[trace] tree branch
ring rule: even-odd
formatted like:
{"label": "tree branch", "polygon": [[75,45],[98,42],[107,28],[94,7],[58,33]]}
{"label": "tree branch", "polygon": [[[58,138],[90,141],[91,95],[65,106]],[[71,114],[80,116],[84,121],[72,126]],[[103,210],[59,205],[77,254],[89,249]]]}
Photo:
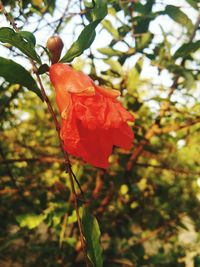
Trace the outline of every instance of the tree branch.
{"label": "tree branch", "polygon": [[[54,111],[48,97],[46,93],[41,79],[37,71],[38,69],[36,64],[33,60],[29,58],[30,61],[32,65],[42,94],[43,98],[47,105],[48,110],[51,115],[52,118],[56,129],[61,149],[64,155],[65,163],[66,167],[66,171],[69,175],[70,182],[71,186],[73,199],[74,203],[74,206],[76,213],[79,231],[80,233],[80,238],[85,261],[87,267],[89,267],[89,261],[87,257],[86,244],[82,226],[79,210],[78,204],[78,200],[76,192],[74,183],[74,179],[70,161],[68,153],[65,150],[63,141],[60,136],[60,127]],[[17,33],[19,31],[17,26],[13,18],[8,14],[3,5],[1,0],[0,1],[0,8],[8,21],[9,21],[12,26]]]}

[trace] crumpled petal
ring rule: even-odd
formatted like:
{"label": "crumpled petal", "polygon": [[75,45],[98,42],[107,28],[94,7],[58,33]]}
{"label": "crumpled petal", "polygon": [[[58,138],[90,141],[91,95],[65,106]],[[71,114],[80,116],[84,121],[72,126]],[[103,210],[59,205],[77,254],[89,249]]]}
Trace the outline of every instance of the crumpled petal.
{"label": "crumpled petal", "polygon": [[69,93],[75,93],[83,96],[84,95],[86,96],[91,95],[95,95],[95,89],[93,85],[93,81],[86,75],[80,72],[76,71],[75,71],[70,67],[67,65],[60,63],[56,63],[58,64],[53,64],[50,69],[50,77],[51,81],[55,88],[56,90],[58,87],[62,87],[64,91],[66,91]]}
{"label": "crumpled petal", "polygon": [[125,122],[130,121],[134,121],[133,116],[127,111],[123,107],[120,102],[113,98],[107,97],[97,92],[93,97],[81,97],[74,94],[72,98],[74,109],[76,113],[77,118],[79,118],[86,127],[93,129],[103,127],[101,128],[109,129],[110,127],[117,128]]}
{"label": "crumpled petal", "polygon": [[64,142],[64,147],[67,152],[73,155],[81,158],[85,161],[97,167],[104,168],[108,168],[108,158],[112,152],[113,146],[118,146],[124,149],[130,149],[134,136],[130,126],[126,123],[129,121],[134,121],[134,117],[126,110],[116,98],[121,94],[116,90],[105,88],[98,86],[86,75],[73,69],[65,64],[58,63],[51,66],[50,71],[50,78],[55,88],[56,94],[56,100],[62,119],[61,129],[60,133],[61,137]]}
{"label": "crumpled petal", "polygon": [[102,95],[106,97],[114,98],[118,98],[116,97],[120,96],[120,92],[111,88],[102,87],[95,85],[95,87],[96,91],[100,93]]}

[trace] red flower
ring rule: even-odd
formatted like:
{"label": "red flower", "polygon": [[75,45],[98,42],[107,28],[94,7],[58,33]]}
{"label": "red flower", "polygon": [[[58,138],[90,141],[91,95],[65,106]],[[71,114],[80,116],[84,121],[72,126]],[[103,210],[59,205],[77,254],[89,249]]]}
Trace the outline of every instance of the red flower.
{"label": "red flower", "polygon": [[122,107],[121,103],[116,99],[120,94],[117,90],[109,89],[98,86],[86,75],[81,72],[76,71],[67,65],[59,63],[51,65],[50,70],[50,79],[56,91],[56,101],[62,118],[61,131],[60,133],[63,140],[66,151],[75,156],[80,157],[87,162],[97,167],[106,168],[108,167],[108,157],[112,152],[113,146],[118,146],[129,150],[134,136],[130,127],[128,126],[127,121],[133,121],[134,119],[132,115]]}

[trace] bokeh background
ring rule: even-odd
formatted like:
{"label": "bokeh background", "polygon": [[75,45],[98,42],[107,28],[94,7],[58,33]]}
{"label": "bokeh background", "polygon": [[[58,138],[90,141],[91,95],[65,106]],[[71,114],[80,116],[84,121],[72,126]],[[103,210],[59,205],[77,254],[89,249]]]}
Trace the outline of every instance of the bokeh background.
{"label": "bokeh background", "polygon": [[[200,267],[200,145],[200,81],[199,65],[200,61],[199,42],[200,4],[198,0],[108,0],[108,14],[98,27],[95,41],[90,48],[72,62],[73,67],[89,75],[99,84],[115,88],[121,92],[120,102],[135,116],[135,121],[132,125],[135,137],[131,151],[115,148],[109,159],[110,166],[106,173],[87,164],[76,158],[71,157],[73,170],[81,185],[91,211],[97,217],[100,227],[105,267],[184,267]],[[64,172],[63,156],[60,150],[54,124],[45,104],[36,95],[19,84],[13,84],[0,77],[0,242],[0,267],[73,267],[84,266],[79,240],[76,217],[71,196],[68,175]],[[5,8],[15,20],[19,28],[34,33],[37,41],[37,50],[43,63],[49,64],[49,60],[43,48],[51,35],[58,34],[62,37],[66,51],[88,22],[87,14],[93,6],[92,1],[66,0],[27,0],[21,1],[3,0]],[[32,72],[29,60],[11,45],[0,44],[0,56],[12,59]],[[48,95],[58,116],[54,92],[49,82],[48,74],[43,74],[42,78]],[[10,26],[3,15],[0,15],[0,26]]]}

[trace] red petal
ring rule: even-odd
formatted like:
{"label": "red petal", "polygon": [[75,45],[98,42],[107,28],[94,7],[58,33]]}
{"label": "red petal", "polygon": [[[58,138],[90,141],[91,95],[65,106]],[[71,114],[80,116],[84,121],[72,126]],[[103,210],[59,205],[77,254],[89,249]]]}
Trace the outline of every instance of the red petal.
{"label": "red petal", "polygon": [[134,136],[134,135],[131,128],[126,124],[128,123],[124,123],[120,128],[114,129],[113,130],[113,142],[115,146],[118,146],[124,149],[129,150],[131,147]]}
{"label": "red petal", "polygon": [[61,89],[70,93],[74,93],[82,95],[94,95],[95,93],[95,87],[94,89],[93,81],[86,75],[81,72],[76,71],[67,65],[60,63],[56,63],[58,64],[53,64],[50,68],[50,77],[51,81],[55,88],[59,87],[63,88]]}
{"label": "red petal", "polygon": [[105,97],[118,98],[116,97],[120,96],[120,92],[111,88],[107,88],[98,86],[96,85],[95,87],[96,91],[105,96]]}
{"label": "red petal", "polygon": [[132,141],[134,137],[131,129],[126,122],[135,120],[132,115],[127,111],[123,107],[119,101],[115,99],[119,94],[117,90],[103,88],[95,85],[89,77],[80,72],[74,71],[70,66],[58,63],[51,66],[50,71],[50,77],[56,91],[56,101],[62,116],[61,137],[63,140],[66,151],[75,156],[80,157],[87,162],[97,167],[106,168],[108,167],[108,158],[112,151],[114,145],[119,146],[125,149],[130,149]]}
{"label": "red petal", "polygon": [[119,101],[109,97],[106,97],[96,92],[96,95],[91,97],[81,97],[74,94],[72,97],[72,99],[77,118],[81,120],[84,126],[91,129],[100,128],[109,129],[110,127],[115,128],[120,127],[122,123],[129,121],[134,121],[134,117],[127,111],[123,107]]}
{"label": "red petal", "polygon": [[73,116],[68,120],[62,120],[61,137],[64,141],[65,149],[71,154],[75,156],[80,157],[87,162],[97,167],[104,168],[108,168],[108,158],[112,151],[113,144],[112,142],[111,133],[108,131],[100,129],[96,130],[91,130],[83,126],[80,121],[79,121]]}

